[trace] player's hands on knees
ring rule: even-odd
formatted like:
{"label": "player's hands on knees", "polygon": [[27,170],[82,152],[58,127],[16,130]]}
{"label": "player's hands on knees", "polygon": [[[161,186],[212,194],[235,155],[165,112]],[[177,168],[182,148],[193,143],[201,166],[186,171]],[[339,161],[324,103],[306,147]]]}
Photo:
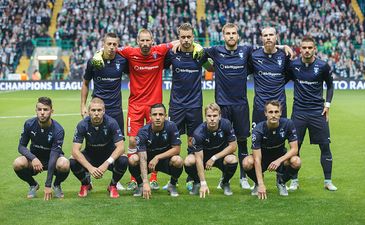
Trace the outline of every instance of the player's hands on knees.
{"label": "player's hands on knees", "polygon": [[33,170],[38,173],[43,171],[43,166],[41,162],[38,158],[34,158],[32,161]]}
{"label": "player's hands on knees", "polygon": [[159,161],[159,160],[156,156],[149,162],[148,167],[151,172],[156,170],[155,169],[155,168]]}
{"label": "player's hands on knees", "polygon": [[102,178],[103,174],[103,173],[99,168],[93,167],[89,170],[89,172],[94,178],[98,179]]}
{"label": "player's hands on knees", "polygon": [[206,166],[205,169],[207,170],[211,170],[213,166],[214,162],[212,159],[210,159],[206,162]]}
{"label": "player's hands on knees", "polygon": [[271,162],[269,166],[268,165],[268,170],[271,171],[276,171],[279,166],[280,166],[281,162],[277,160],[276,160],[272,162]]}
{"label": "player's hands on knees", "polygon": [[48,200],[47,201],[52,199],[52,191],[51,187],[45,187],[44,190],[44,200]]}
{"label": "player's hands on knees", "polygon": [[144,183],[143,184],[143,198],[146,199],[150,199],[152,194],[151,195],[151,190],[150,186],[148,182]]}
{"label": "player's hands on knees", "polygon": [[210,193],[209,189],[207,185],[208,184],[204,184],[202,185],[201,186],[199,191],[200,193],[200,198],[205,198],[207,194],[208,196]]}
{"label": "player's hands on knees", "polygon": [[104,174],[107,169],[108,169],[109,165],[109,163],[107,162],[105,162],[97,168]]}
{"label": "player's hands on knees", "polygon": [[267,199],[266,188],[264,184],[262,184],[258,186],[258,198],[263,200],[266,199]]}

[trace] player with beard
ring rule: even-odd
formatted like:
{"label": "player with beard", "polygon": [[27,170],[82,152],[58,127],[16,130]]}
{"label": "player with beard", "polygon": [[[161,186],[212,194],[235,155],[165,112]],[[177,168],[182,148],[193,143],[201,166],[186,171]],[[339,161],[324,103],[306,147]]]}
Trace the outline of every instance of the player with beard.
{"label": "player with beard", "polygon": [[[65,158],[62,149],[64,138],[64,130],[58,122],[51,118],[53,111],[51,98],[45,97],[39,97],[36,106],[36,117],[30,119],[25,122],[23,131],[19,142],[18,151],[22,156],[16,158],[13,164],[13,168],[18,177],[28,183],[30,187],[27,197],[32,198],[36,197],[36,192],[39,188],[39,184],[34,180],[33,176],[46,170],[48,171],[44,190],[44,199],[49,201],[52,197],[52,183],[53,175],[55,175],[55,179],[53,185],[54,197],[63,199],[64,195],[61,188],[61,184],[68,176],[70,167],[68,159]],[[31,142],[29,149],[27,147],[30,140]]]}
{"label": "player with beard", "polygon": [[[324,61],[315,56],[316,48],[315,40],[312,37],[306,36],[302,39],[300,48],[301,56],[290,63],[288,71],[289,75],[294,82],[294,101],[293,105],[292,118],[297,130],[299,146],[300,151],[305,135],[307,129],[309,130],[310,144],[318,144],[321,151],[320,160],[324,175],[324,188],[331,191],[336,191],[337,187],[333,184],[331,179],[332,175],[332,154],[330,148],[329,113],[330,106],[333,96],[334,89],[330,66]],[[289,189],[293,191],[299,188],[299,182],[296,174],[293,179]],[[323,83],[325,82],[327,87],[326,94],[326,100],[323,99]]]}

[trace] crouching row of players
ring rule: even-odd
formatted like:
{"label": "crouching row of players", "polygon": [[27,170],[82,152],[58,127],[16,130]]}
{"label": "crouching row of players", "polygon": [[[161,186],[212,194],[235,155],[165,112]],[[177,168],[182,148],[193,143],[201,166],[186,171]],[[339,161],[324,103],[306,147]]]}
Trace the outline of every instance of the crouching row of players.
{"label": "crouching row of players", "polygon": [[[205,177],[205,170],[209,170],[213,167],[219,168],[223,174],[221,186],[225,195],[232,195],[230,181],[237,168],[238,160],[234,153],[237,147],[236,137],[229,121],[221,117],[220,107],[215,103],[209,104],[205,109],[206,121],[195,130],[193,137],[193,147],[184,161],[179,154],[181,142],[177,127],[173,122],[166,120],[166,110],[164,104],[156,104],[151,107],[150,112],[151,122],[139,130],[137,138],[137,154],[127,157],[124,153],[124,138],[116,121],[105,114],[104,102],[98,98],[92,99],[89,106],[89,116],[78,123],[74,136],[71,160],[66,159],[62,150],[64,131],[61,125],[50,117],[53,112],[51,99],[44,97],[40,97],[36,105],[37,117],[30,119],[25,122],[18,149],[22,156],[18,157],[13,164],[14,169],[19,178],[27,182],[30,187],[27,198],[35,198],[39,185],[32,177],[44,170],[48,170],[44,191],[44,200],[52,199],[52,182],[54,174],[53,193],[56,198],[64,198],[60,184],[67,178],[70,168],[81,183],[79,197],[85,197],[92,188],[90,176],[97,179],[102,178],[107,170],[112,171],[112,177],[108,189],[111,198],[118,198],[119,194],[116,185],[126,171],[128,166],[131,174],[136,178],[138,185],[133,195],[149,199],[151,195],[151,190],[147,176],[150,171],[160,171],[172,176],[166,188],[172,197],[178,196],[176,185],[184,167],[187,174],[195,181],[190,194],[205,198],[209,191],[208,185]],[[281,118],[281,108],[278,101],[269,101],[265,107],[265,114],[268,120],[259,124],[253,129],[252,138],[252,154],[243,159],[243,166],[249,177],[256,183],[251,194],[256,195],[261,199],[266,199],[267,196],[262,174],[267,170],[276,171],[279,194],[284,196],[288,195],[284,184],[300,167],[296,130],[291,120]],[[285,145],[285,140],[289,141],[290,150],[286,152]],[[84,138],[86,142],[85,149],[81,151]],[[30,151],[26,148],[31,139]]]}

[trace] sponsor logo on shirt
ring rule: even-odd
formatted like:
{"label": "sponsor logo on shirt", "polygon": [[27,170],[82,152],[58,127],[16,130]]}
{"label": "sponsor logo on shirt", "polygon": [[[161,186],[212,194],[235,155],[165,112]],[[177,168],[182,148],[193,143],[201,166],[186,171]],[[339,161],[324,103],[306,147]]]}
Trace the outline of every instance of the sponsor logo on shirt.
{"label": "sponsor logo on shirt", "polygon": [[311,81],[313,82],[309,81],[301,80],[297,79],[300,84],[315,85],[319,84],[318,83],[318,81]]}
{"label": "sponsor logo on shirt", "polygon": [[98,76],[96,79],[98,81],[113,81],[120,80],[120,77],[117,78],[103,77]]}
{"label": "sponsor logo on shirt", "polygon": [[232,69],[235,70],[242,69],[245,67],[242,65],[236,65],[238,66],[232,65],[226,65],[220,64],[220,68],[223,69]]}
{"label": "sponsor logo on shirt", "polygon": [[259,71],[258,74],[258,75],[271,76],[271,77],[282,76],[282,74],[280,73],[267,72],[263,71]]}
{"label": "sponsor logo on shirt", "polygon": [[181,73],[179,72],[184,73],[198,73],[199,71],[200,70],[185,69],[179,68],[175,68],[175,72],[177,73]]}
{"label": "sponsor logo on shirt", "polygon": [[50,150],[50,148],[42,146],[43,145],[32,145],[36,148],[46,150]]}
{"label": "sponsor logo on shirt", "polygon": [[152,70],[157,69],[160,67],[158,66],[134,66],[134,70],[139,71],[145,70],[149,71]]}

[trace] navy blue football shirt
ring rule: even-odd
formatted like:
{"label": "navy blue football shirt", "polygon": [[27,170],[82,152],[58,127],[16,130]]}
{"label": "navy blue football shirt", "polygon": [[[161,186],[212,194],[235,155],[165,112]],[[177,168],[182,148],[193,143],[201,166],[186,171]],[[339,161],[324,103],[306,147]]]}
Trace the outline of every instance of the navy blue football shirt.
{"label": "navy blue football shirt", "polygon": [[236,137],[233,129],[229,120],[221,117],[219,124],[218,130],[213,132],[208,130],[206,121],[199,126],[198,126],[194,132],[193,139],[193,147],[192,151],[195,152],[203,151],[212,152],[217,152],[221,151],[228,146],[230,142],[236,141]]}
{"label": "navy blue football shirt", "polygon": [[104,101],[106,109],[116,109],[120,110],[122,105],[121,104],[122,99],[121,94],[121,89],[122,73],[129,68],[128,67],[127,60],[118,54],[116,54],[115,58],[111,60],[104,60],[104,66],[101,70],[94,68],[91,64],[91,59],[88,61],[86,70],[84,75],[84,79],[89,81],[93,79],[94,87],[92,97],[96,97],[100,98]]}
{"label": "navy blue football shirt", "polygon": [[215,100],[218,105],[239,105],[247,103],[247,85],[248,67],[248,63],[252,50],[252,46],[244,45],[246,46],[238,46],[236,50],[228,50],[223,46],[214,46],[209,48],[205,48],[205,51],[210,58],[214,61],[215,75]]}
{"label": "navy blue football shirt", "polygon": [[201,87],[202,69],[202,65],[207,61],[207,57],[205,55],[200,59],[193,59],[191,52],[177,52],[175,55],[170,49],[166,56],[165,61],[165,68],[172,66],[172,84],[170,100],[169,106],[175,108],[195,108],[202,107],[202,94]]}
{"label": "navy blue football shirt", "polygon": [[294,82],[294,101],[293,110],[304,110],[308,111],[323,110],[324,105],[323,92],[323,82],[325,82],[329,90],[332,90],[326,97],[326,102],[331,102],[333,94],[333,81],[330,68],[328,64],[324,61],[316,58],[314,62],[310,64],[303,63],[301,56],[295,60],[290,62],[288,70],[289,75]]}

